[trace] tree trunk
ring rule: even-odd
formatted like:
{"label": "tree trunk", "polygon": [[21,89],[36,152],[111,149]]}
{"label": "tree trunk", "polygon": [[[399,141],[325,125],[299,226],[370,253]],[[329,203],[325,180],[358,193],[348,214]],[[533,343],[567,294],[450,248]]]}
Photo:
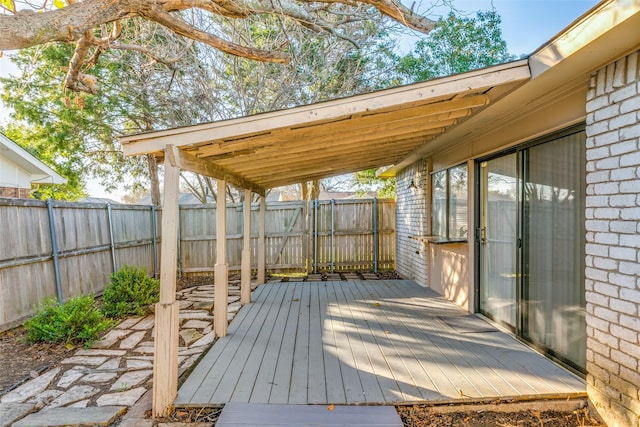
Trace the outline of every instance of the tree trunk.
{"label": "tree trunk", "polygon": [[157,161],[154,155],[150,154],[146,154],[146,158],[148,166],[150,181],[150,187],[151,199],[152,205],[158,206],[161,204],[160,195],[160,187],[158,173]]}

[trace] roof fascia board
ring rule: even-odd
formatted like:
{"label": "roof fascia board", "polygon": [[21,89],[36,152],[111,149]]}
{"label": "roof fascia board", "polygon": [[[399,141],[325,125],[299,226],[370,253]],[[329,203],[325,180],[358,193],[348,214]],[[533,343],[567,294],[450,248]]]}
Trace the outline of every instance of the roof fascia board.
{"label": "roof fascia board", "polygon": [[135,155],[161,152],[168,144],[182,147],[214,140],[260,133],[293,126],[325,121],[387,108],[426,102],[429,99],[522,81],[530,77],[528,61],[525,59],[453,76],[351,97],[315,104],[251,116],[217,122],[150,133],[120,137],[125,155]]}
{"label": "roof fascia board", "polygon": [[17,165],[21,167],[34,177],[29,181],[35,184],[64,184],[68,181],[52,169],[2,133],[0,133],[0,145],[6,149],[4,155]]}
{"label": "roof fascia board", "polygon": [[595,41],[617,26],[639,13],[640,5],[640,0],[608,0],[594,7],[540,48],[530,56],[529,61],[531,72],[531,78],[534,79],[570,56],[575,54],[586,46]]}

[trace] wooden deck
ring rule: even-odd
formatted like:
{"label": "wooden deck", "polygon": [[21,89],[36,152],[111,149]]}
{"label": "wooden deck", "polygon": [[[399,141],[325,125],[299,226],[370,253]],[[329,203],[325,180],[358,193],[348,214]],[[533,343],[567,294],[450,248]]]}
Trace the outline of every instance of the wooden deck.
{"label": "wooden deck", "polygon": [[307,282],[273,283],[259,287],[254,294],[254,303],[244,306],[229,328],[229,335],[217,341],[179,390],[176,406],[206,406],[231,402],[294,404],[393,404],[422,401],[461,401],[465,399],[544,395],[573,395],[586,393],[584,382],[507,334],[496,330],[481,319],[468,314],[430,290],[419,287],[413,281],[389,281]]}

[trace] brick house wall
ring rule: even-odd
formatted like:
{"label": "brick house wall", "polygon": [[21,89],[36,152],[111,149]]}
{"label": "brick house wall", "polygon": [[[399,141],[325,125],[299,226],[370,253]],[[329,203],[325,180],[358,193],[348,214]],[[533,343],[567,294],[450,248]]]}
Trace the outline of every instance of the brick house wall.
{"label": "brick house wall", "polygon": [[639,52],[635,52],[599,70],[591,77],[587,100],[587,128],[586,269],[587,376],[589,397],[609,426],[640,426],[640,71]]}
{"label": "brick house wall", "polygon": [[[428,175],[427,160],[421,160],[404,169],[397,174],[396,182],[396,269],[402,277],[416,281],[420,286],[429,286],[427,270],[427,249],[421,241],[411,237],[424,236],[428,234],[428,211],[427,207],[428,199],[427,195]],[[410,185],[413,180],[414,188]]]}
{"label": "brick house wall", "polygon": [[5,187],[0,187],[0,197],[11,198],[30,198],[30,190],[25,188]]}

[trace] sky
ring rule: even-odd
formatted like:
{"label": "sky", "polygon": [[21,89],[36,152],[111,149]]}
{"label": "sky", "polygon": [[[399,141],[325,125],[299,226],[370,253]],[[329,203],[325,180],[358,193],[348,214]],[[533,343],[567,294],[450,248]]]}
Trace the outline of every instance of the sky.
{"label": "sky", "polygon": [[[506,42],[509,53],[519,56],[532,53],[579,17],[599,2],[595,0],[452,0],[454,7],[460,12],[474,16],[476,11],[495,8],[502,19],[502,35]],[[104,192],[98,183],[92,181],[88,187],[91,196],[98,197],[109,197],[119,200],[123,194],[119,192],[109,194]],[[6,52],[0,59],[0,76],[5,77],[18,73],[7,58],[11,52]],[[412,37],[408,36],[404,38],[400,48],[403,54],[410,50],[418,36]],[[10,119],[8,111],[0,103],[0,125],[7,123]],[[448,13],[448,9],[438,8],[428,17],[435,18]],[[425,10],[425,7],[416,7],[417,10]]]}

